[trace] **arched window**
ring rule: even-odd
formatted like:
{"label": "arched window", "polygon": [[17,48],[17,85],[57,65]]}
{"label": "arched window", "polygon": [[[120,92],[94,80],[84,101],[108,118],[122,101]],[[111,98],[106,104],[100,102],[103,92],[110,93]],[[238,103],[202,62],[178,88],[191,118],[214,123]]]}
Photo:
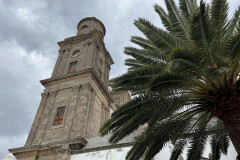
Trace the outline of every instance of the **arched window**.
{"label": "arched window", "polygon": [[83,33],[87,33],[88,31],[88,27],[89,26],[85,25],[81,28],[81,30]]}

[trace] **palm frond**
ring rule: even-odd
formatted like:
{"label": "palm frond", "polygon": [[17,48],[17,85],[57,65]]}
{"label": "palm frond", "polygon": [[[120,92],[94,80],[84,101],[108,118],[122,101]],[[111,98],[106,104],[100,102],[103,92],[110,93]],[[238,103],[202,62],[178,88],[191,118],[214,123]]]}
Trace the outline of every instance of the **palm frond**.
{"label": "palm frond", "polygon": [[213,32],[212,27],[210,21],[209,15],[208,15],[205,3],[201,1],[199,10],[196,13],[193,18],[191,28],[192,38],[194,42],[194,44],[202,50],[205,51],[201,53],[208,55],[207,56],[213,66],[214,64],[214,55],[212,55],[211,48],[211,46],[210,48],[213,38]]}
{"label": "palm frond", "polygon": [[132,42],[140,46],[144,49],[154,49],[155,47],[153,43],[147,39],[140,37],[136,36],[132,36],[131,38],[131,42]]}
{"label": "palm frond", "polygon": [[157,12],[161,19],[161,21],[162,23],[169,32],[171,31],[171,26],[172,28],[171,23],[169,19],[169,17],[162,7],[156,4],[154,6],[155,11]]}
{"label": "palm frond", "polygon": [[180,14],[174,1],[172,0],[165,0],[165,4],[166,4],[169,16],[169,19],[171,23],[171,33],[174,33],[177,37],[182,39],[183,40],[187,40],[189,44],[189,42],[191,42],[190,34],[189,30],[188,21],[186,17]]}
{"label": "palm frond", "polygon": [[146,37],[160,49],[164,51],[168,51],[172,49],[173,48],[179,44],[177,43],[181,43],[181,42],[177,40],[177,38],[163,30],[158,28],[153,25],[148,21],[144,19],[140,18],[139,20],[135,21],[135,23],[134,23],[138,28],[139,30],[143,32]]}
{"label": "palm frond", "polygon": [[178,141],[176,142],[178,143],[174,144],[174,146],[173,150],[171,154],[170,160],[178,160],[178,158],[183,152],[183,151],[185,148],[187,144],[187,140],[183,139]]}

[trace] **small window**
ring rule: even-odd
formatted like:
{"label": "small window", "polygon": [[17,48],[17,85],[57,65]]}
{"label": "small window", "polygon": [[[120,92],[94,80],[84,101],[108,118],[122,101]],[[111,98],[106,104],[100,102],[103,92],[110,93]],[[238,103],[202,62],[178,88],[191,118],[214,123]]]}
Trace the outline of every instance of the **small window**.
{"label": "small window", "polygon": [[53,126],[62,125],[63,121],[64,114],[65,110],[65,107],[58,107],[57,110],[56,116],[55,117]]}
{"label": "small window", "polygon": [[75,61],[76,62],[71,62],[69,68],[69,72],[75,72],[77,67],[77,62]]}
{"label": "small window", "polygon": [[87,33],[88,31],[88,26],[86,25],[84,25],[81,29],[83,33]]}

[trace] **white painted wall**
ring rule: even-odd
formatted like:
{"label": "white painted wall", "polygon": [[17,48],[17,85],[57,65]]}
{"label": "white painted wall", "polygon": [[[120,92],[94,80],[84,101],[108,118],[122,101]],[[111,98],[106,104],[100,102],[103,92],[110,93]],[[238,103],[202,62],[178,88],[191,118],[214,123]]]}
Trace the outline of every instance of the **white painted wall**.
{"label": "white painted wall", "polygon": [[106,150],[93,152],[84,153],[76,155],[72,155],[70,160],[125,160],[125,157],[127,153],[130,149],[130,147],[126,147],[124,148],[119,148]]}
{"label": "white painted wall", "polygon": [[[111,149],[107,150],[92,152],[85,153],[74,155],[72,155],[70,160],[125,160],[126,155],[128,151],[129,151],[131,147],[125,147],[123,148]],[[166,146],[160,153],[155,156],[154,160],[168,160],[170,157],[170,149],[167,147]]]}

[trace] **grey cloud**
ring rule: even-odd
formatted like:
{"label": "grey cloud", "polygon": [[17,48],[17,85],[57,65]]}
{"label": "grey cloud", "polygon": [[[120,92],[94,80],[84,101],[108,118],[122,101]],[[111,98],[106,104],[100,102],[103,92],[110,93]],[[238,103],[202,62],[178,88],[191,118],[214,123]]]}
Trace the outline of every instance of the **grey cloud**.
{"label": "grey cloud", "polygon": [[[125,72],[124,60],[126,57],[123,53],[124,47],[132,45],[129,40],[132,35],[142,35],[133,24],[134,20],[143,17],[148,19],[156,25],[161,26],[160,20],[153,8],[154,3],[163,3],[163,1],[155,0],[145,1],[147,0],[121,0],[117,1],[109,0],[69,0],[71,1],[63,0],[26,0],[22,1],[8,0],[0,0],[0,90],[0,141],[7,144],[0,148],[0,157],[8,153],[7,149],[24,145],[25,139],[15,143],[15,138],[20,139],[25,138],[29,131],[41,98],[40,94],[43,88],[38,81],[50,77],[58,54],[58,47],[57,42],[71,36],[75,36],[77,31],[76,27],[79,21],[84,18],[94,16],[103,22],[107,30],[105,38],[106,47],[112,56],[115,63],[112,68],[110,77],[115,77]],[[24,56],[19,58],[20,51]],[[30,58],[28,57],[35,55],[37,57]]]}

